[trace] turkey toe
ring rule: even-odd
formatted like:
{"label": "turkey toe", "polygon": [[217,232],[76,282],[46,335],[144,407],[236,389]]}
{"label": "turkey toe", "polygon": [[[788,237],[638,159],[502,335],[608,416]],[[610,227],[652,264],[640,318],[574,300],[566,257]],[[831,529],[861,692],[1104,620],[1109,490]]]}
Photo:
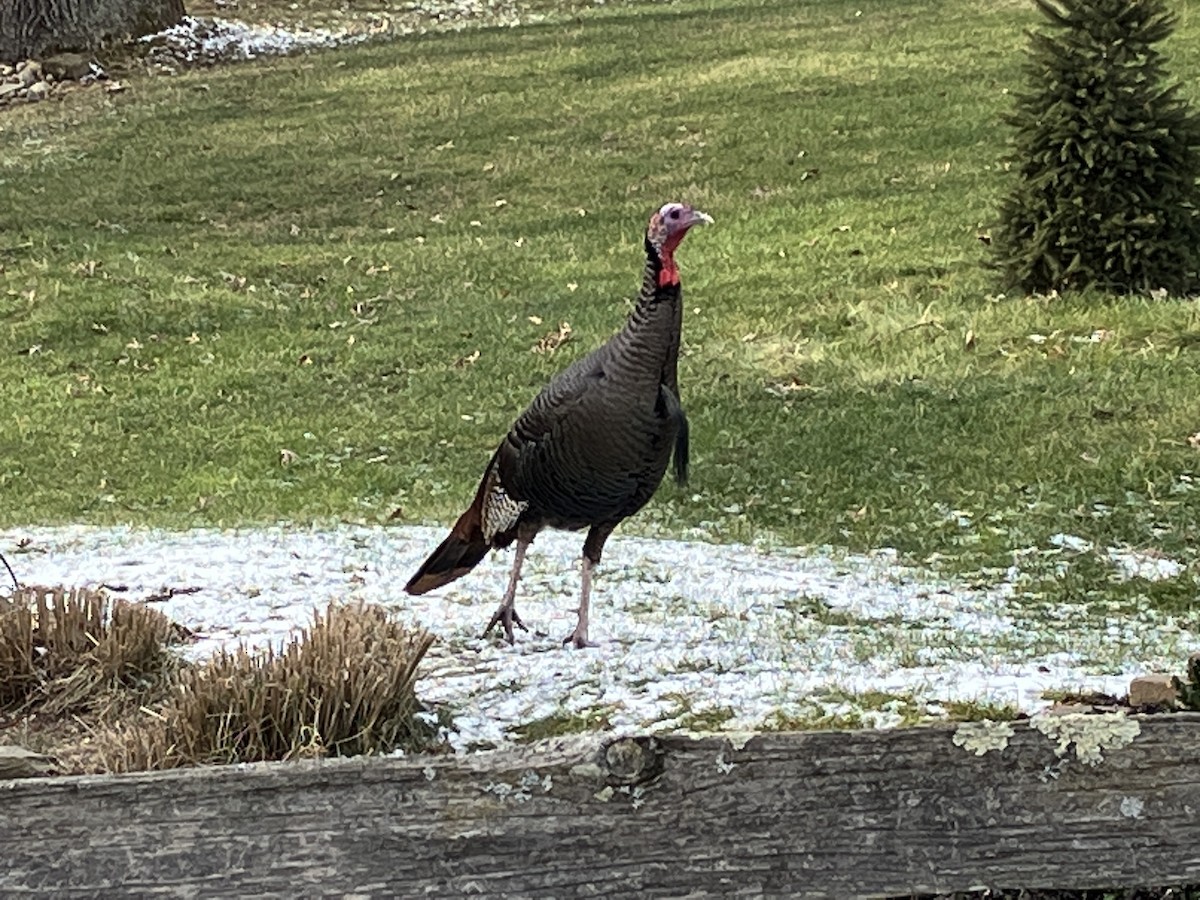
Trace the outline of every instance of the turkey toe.
{"label": "turkey toe", "polygon": [[582,633],[577,629],[563,639],[563,646],[572,645],[575,649],[598,648],[599,644],[588,639],[586,631]]}
{"label": "turkey toe", "polygon": [[502,605],[492,617],[484,633],[484,637],[488,636],[498,623],[503,625],[505,639],[511,646],[515,641],[513,628],[514,624],[522,630],[527,632],[528,630],[513,607]]}

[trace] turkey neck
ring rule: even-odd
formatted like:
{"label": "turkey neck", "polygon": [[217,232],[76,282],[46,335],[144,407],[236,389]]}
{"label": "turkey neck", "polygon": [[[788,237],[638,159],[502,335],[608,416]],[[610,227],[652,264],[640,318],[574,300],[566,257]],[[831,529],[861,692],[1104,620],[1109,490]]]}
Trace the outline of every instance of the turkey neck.
{"label": "turkey neck", "polygon": [[671,252],[660,253],[647,239],[646,244],[647,256],[643,282],[637,303],[624,328],[614,339],[616,353],[612,355],[614,374],[640,381],[644,380],[666,385],[678,396],[677,365],[682,323],[682,297],[678,270]]}

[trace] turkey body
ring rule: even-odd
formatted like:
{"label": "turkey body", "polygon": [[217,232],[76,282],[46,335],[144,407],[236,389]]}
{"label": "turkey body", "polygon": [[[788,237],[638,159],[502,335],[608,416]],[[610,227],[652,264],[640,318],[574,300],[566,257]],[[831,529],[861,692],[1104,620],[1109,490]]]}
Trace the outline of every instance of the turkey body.
{"label": "turkey body", "polygon": [[[675,382],[675,354],[668,356],[660,372],[646,373],[626,363],[625,343],[614,339],[560,373],[520,416],[496,452],[496,462],[501,482],[513,498],[529,503],[517,523],[573,530],[610,522],[615,524],[637,512],[647,503],[664,477],[673,450],[687,427]],[[682,472],[686,450],[679,448]]]}
{"label": "turkey body", "polygon": [[682,291],[673,253],[689,228],[711,218],[683,204],[666,204],[652,216],[646,232],[646,265],[640,297],[624,328],[610,340],[556,375],[515,421],[491,459],[472,502],[445,539],[407,584],[406,590],[417,595],[447,583],[471,570],[490,549],[518,543],[508,589],[487,631],[500,622],[510,643],[513,639],[512,624],[525,628],[513,606],[524,553],[541,528],[589,529],[583,548],[580,608],[576,629],[566,640],[580,647],[587,646],[588,610],[592,570],[599,561],[605,541],[616,525],[642,508],[656,491],[674,454],[676,479],[684,484],[688,465],[688,425],[680,400],[677,371],[682,321]]}

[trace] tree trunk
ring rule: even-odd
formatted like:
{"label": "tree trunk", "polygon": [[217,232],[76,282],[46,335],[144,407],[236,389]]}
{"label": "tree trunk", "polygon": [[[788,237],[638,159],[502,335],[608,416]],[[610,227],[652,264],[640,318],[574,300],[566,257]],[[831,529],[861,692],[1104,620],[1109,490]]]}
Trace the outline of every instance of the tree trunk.
{"label": "tree trunk", "polygon": [[179,22],[184,14],[183,0],[0,0],[0,62],[11,63],[29,57],[36,58],[59,51],[91,51],[109,43],[122,41],[159,31]]}

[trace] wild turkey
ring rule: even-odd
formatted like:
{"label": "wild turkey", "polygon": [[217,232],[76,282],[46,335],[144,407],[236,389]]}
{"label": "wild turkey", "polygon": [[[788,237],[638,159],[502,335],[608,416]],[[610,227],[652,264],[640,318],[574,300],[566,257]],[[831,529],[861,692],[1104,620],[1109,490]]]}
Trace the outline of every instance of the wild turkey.
{"label": "wild turkey", "polygon": [[488,634],[499,622],[509,643],[513,643],[513,624],[527,630],[514,608],[515,595],[526,550],[541,528],[589,529],[583,547],[581,588],[577,626],[564,640],[579,648],[588,647],[588,612],[593,569],[599,562],[606,539],[620,522],[642,508],[660,484],[674,450],[674,471],[678,483],[686,483],[688,463],[688,423],[680,403],[677,374],[682,318],[682,295],[675,251],[690,228],[713,219],[686,204],[667,203],[651,216],[645,235],[646,264],[640,297],[624,328],[603,345],[556,375],[518,418],[491,459],[471,505],[405,587],[410,594],[423,594],[468,573],[493,548],[503,548],[516,541],[515,557],[504,599],[483,633]]}

